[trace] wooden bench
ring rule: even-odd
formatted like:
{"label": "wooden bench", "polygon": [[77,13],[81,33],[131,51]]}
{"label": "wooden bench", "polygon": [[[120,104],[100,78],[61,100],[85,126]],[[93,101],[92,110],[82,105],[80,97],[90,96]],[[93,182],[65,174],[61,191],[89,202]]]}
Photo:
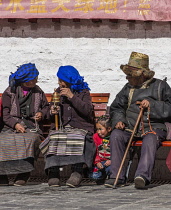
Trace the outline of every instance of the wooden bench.
{"label": "wooden bench", "polygon": [[[163,147],[171,147],[171,141],[170,140],[166,140],[162,142],[161,145]],[[136,141],[134,141],[132,142],[132,146],[142,146],[142,141],[140,140]]]}
{"label": "wooden bench", "polygon": [[[157,152],[156,157],[155,166],[153,170],[152,177],[153,180],[171,180],[171,174],[167,167],[165,163],[166,158],[171,146],[171,141],[164,141],[162,142],[162,146]],[[100,115],[105,115],[107,112],[108,104],[109,96],[110,98],[110,93],[91,93],[91,96],[92,102],[94,106],[95,117],[102,116]],[[35,169],[32,173],[32,177],[38,179],[42,180],[44,178],[46,179],[47,177],[44,172],[44,160],[41,156],[35,164]],[[138,163],[138,159],[135,155],[133,162],[131,166],[130,174],[129,175],[130,179],[134,177],[134,174]],[[49,122],[45,121],[44,126],[44,135],[46,138],[50,126]],[[61,173],[62,178],[63,177],[68,177],[69,173],[68,168],[64,168],[64,169]],[[132,146],[138,147],[142,146],[142,141],[138,140],[139,141],[134,141],[132,142]],[[45,94],[49,103],[52,101],[52,93],[47,93]],[[2,95],[2,93],[1,92],[0,95],[0,99]]]}
{"label": "wooden bench", "polygon": [[[96,117],[103,115],[107,114],[106,113],[108,101],[109,101],[110,93],[92,93],[90,94],[92,102],[94,106],[94,110],[95,116]],[[47,93],[45,94],[48,101],[49,102],[53,101],[52,100],[53,94],[49,93]]]}

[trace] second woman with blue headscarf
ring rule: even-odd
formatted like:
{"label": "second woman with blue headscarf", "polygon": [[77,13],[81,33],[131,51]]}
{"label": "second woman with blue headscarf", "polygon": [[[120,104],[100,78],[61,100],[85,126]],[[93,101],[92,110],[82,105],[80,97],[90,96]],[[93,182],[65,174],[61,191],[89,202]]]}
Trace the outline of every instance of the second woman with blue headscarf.
{"label": "second woman with blue headscarf", "polygon": [[[59,86],[57,90],[60,96],[60,100],[59,107],[57,112],[60,112],[61,118],[62,127],[69,130],[76,129],[83,129],[86,133],[84,139],[83,149],[83,153],[79,153],[81,147],[76,138],[69,142],[69,136],[66,145],[69,149],[70,153],[66,153],[66,155],[62,155],[61,150],[65,149],[65,145],[57,145],[61,148],[58,153],[50,154],[46,156],[46,160],[45,169],[48,175],[48,182],[49,186],[60,186],[60,173],[59,168],[67,165],[71,165],[72,172],[69,178],[66,182],[66,185],[70,187],[75,187],[79,186],[82,180],[83,170],[83,164],[91,168],[95,152],[95,146],[93,141],[92,136],[94,132],[94,126],[93,107],[90,94],[90,89],[84,79],[79,73],[73,66],[61,66],[57,72],[58,82]],[[52,104],[51,110],[52,118],[56,111]],[[69,147],[72,142],[75,142],[73,146]],[[56,149],[56,146],[53,147]],[[64,142],[62,138],[62,142]]]}

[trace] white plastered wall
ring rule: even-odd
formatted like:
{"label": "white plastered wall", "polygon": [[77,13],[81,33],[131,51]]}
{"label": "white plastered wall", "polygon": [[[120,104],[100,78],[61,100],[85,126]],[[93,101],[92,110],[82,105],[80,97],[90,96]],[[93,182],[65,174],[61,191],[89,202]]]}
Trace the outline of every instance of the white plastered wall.
{"label": "white plastered wall", "polygon": [[19,65],[30,62],[35,63],[40,73],[38,85],[47,93],[53,92],[54,88],[57,87],[57,80],[56,73],[60,65],[72,65],[76,67],[88,83],[93,93],[104,92],[102,93],[110,92],[109,106],[116,95],[121,89],[126,82],[125,75],[120,69],[120,65],[128,63],[130,52],[135,51],[148,54],[150,58],[150,69],[156,72],[155,77],[161,79],[168,78],[169,85],[171,85],[171,26],[169,22],[152,22],[132,21],[128,22],[123,20],[116,22],[110,22],[108,19],[101,22],[93,22],[90,20],[80,20],[80,22],[75,22],[72,20],[66,20],[62,19],[60,23],[54,22],[50,19],[38,19],[37,23],[31,23],[27,20],[17,20],[14,22],[9,22],[5,19],[0,21],[0,71],[1,79],[0,92],[3,92],[8,85],[8,79],[10,72],[14,72]]}

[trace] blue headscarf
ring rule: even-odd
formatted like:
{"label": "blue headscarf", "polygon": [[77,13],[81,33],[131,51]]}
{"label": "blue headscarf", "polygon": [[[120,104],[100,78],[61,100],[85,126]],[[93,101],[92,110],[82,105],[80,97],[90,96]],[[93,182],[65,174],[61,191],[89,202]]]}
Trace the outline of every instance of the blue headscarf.
{"label": "blue headscarf", "polygon": [[80,76],[79,72],[72,66],[68,65],[66,66],[60,66],[58,71],[57,73],[57,77],[62,80],[71,84],[71,89],[75,90],[79,92],[80,92],[84,89],[86,89],[90,90],[90,88],[89,88],[87,83],[85,82],[84,81],[84,77]]}
{"label": "blue headscarf", "polygon": [[29,63],[28,64],[24,64],[19,67],[15,73],[11,73],[11,75],[9,77],[9,86],[12,87],[16,86],[22,83],[28,82],[36,78],[39,74],[39,73],[35,65],[36,64]]}

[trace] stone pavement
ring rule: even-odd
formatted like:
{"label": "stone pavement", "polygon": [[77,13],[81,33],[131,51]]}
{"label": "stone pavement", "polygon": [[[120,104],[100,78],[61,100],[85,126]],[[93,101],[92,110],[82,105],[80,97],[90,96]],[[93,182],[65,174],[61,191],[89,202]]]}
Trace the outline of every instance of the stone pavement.
{"label": "stone pavement", "polygon": [[151,185],[147,190],[139,190],[135,189],[133,184],[115,189],[106,188],[102,185],[98,185],[86,183],[84,183],[78,188],[69,188],[64,185],[60,187],[50,187],[45,183],[36,184],[34,183],[30,183],[26,186],[19,187],[13,186],[0,187],[0,210],[6,210],[10,209],[15,210],[59,210],[106,210],[115,210],[113,209],[119,210],[123,209],[132,210],[138,210],[142,209],[151,210],[171,210],[171,184],[161,184],[163,185],[155,184]]}

